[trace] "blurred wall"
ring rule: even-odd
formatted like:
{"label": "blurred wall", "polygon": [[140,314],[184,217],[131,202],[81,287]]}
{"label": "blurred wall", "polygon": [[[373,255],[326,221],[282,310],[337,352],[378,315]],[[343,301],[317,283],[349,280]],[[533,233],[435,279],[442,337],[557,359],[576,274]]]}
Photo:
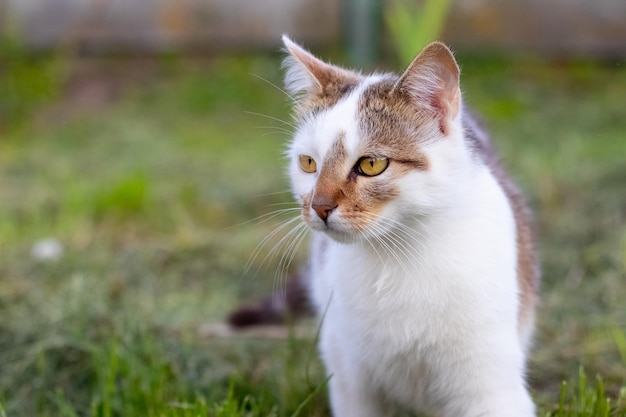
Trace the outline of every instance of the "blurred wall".
{"label": "blurred wall", "polygon": [[[254,47],[277,47],[281,33],[288,33],[310,46],[338,40],[342,33],[341,2],[357,4],[360,0],[0,0],[0,24],[10,24],[22,33],[30,46],[47,47],[63,44],[98,50],[164,50],[183,47],[211,50]],[[456,0],[447,21],[444,38],[458,49],[512,49],[537,51],[559,54],[626,56],[626,0]]]}
{"label": "blurred wall", "polygon": [[289,33],[314,43],[324,43],[338,38],[340,26],[338,0],[0,0],[0,13],[4,2],[5,16],[0,17],[0,21],[9,22],[24,38],[28,45],[39,48],[67,44],[86,49],[108,50],[153,51],[184,47],[211,50],[277,45],[282,33]]}
{"label": "blurred wall", "polygon": [[626,0],[456,0],[454,8],[446,23],[445,39],[451,39],[456,47],[480,48],[485,46],[500,49],[528,50],[561,55],[626,56]]}

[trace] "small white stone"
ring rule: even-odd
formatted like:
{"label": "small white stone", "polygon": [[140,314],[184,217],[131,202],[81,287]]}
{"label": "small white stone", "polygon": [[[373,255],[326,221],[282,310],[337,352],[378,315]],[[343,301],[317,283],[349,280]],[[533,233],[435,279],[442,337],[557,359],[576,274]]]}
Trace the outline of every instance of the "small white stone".
{"label": "small white stone", "polygon": [[34,244],[31,250],[31,254],[35,259],[40,260],[56,260],[60,258],[63,254],[63,246],[57,239],[53,238],[46,238],[38,241]]}

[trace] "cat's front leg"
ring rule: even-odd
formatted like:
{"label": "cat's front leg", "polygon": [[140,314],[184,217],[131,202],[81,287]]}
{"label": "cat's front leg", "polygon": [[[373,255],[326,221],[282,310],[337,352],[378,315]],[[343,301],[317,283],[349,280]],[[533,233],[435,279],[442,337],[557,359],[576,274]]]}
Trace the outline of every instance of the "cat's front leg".
{"label": "cat's front leg", "polygon": [[344,375],[333,373],[329,382],[329,390],[332,413],[333,417],[383,417],[392,415],[386,408],[378,395],[369,391],[363,384],[364,381],[359,381],[351,380]]}
{"label": "cat's front leg", "polygon": [[[458,378],[450,383],[454,391],[450,392],[449,399],[442,408],[439,415],[446,417],[457,417],[461,416],[468,417],[536,417],[535,406],[527,389],[521,377],[514,375],[509,376],[497,375],[489,375],[489,369],[483,366],[483,372],[477,372],[469,378]],[[502,364],[503,369],[507,364]]]}
{"label": "cat's front leg", "polygon": [[487,397],[481,402],[475,402],[468,410],[461,414],[457,410],[446,414],[446,416],[455,417],[462,415],[470,417],[536,417],[535,408],[530,396],[525,388],[521,387],[515,392],[498,392],[497,390],[489,393],[489,397]]}
{"label": "cat's front leg", "polygon": [[346,349],[349,344],[338,342],[337,338],[332,335],[327,326],[322,332],[321,347],[323,360],[330,378],[329,383],[329,391],[332,413],[333,417],[383,417],[392,415],[380,397],[372,387],[370,383],[371,379],[362,373],[362,367],[354,360]]}

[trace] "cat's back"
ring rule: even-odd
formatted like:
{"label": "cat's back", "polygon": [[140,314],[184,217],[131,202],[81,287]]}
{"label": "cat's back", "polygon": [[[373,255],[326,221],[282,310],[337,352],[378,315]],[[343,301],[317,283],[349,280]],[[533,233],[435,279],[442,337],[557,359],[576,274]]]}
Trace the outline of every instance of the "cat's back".
{"label": "cat's back", "polygon": [[463,116],[463,125],[465,137],[471,150],[490,170],[505,194],[513,212],[516,228],[517,278],[520,304],[518,329],[525,346],[529,343],[530,338],[534,325],[534,315],[538,300],[538,294],[540,282],[540,271],[538,258],[533,238],[533,222],[531,213],[524,196],[505,168],[482,120],[473,112],[466,110]]}

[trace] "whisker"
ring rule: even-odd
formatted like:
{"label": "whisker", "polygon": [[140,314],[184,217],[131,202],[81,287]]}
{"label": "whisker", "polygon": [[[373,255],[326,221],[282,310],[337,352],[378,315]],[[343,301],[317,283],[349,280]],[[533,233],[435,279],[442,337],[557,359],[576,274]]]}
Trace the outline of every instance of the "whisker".
{"label": "whisker", "polygon": [[[300,228],[300,224],[299,224],[284,235],[270,250],[267,254],[262,261],[260,266],[262,266],[270,259],[276,256],[277,254],[287,241],[293,237],[297,233]],[[293,220],[300,220],[300,217],[296,217],[288,222],[290,222]],[[275,236],[276,231],[275,231],[270,234]]]}
{"label": "whisker", "polygon": [[377,256],[380,263],[383,267],[384,269],[388,269],[383,258],[376,248],[376,247],[369,239],[364,236],[360,236],[358,240],[362,243],[366,243],[373,249]]}
{"label": "whisker", "polygon": [[293,202],[276,202],[278,203],[274,203],[266,205],[266,207],[272,207],[284,205],[291,205],[295,206],[292,208],[299,210],[301,210],[301,207],[295,203]]}
{"label": "whisker", "polygon": [[[410,261],[421,264],[429,264],[418,251],[412,250],[416,245],[423,246],[425,238],[420,239],[422,234],[417,230],[411,229],[404,224],[396,220],[374,215],[369,213],[363,213],[365,218],[371,220],[370,228],[375,232],[367,238],[375,240],[380,245],[398,262],[399,266],[403,268],[405,272],[409,273],[406,263],[400,259],[400,255],[408,261]],[[390,229],[384,229],[383,225],[388,225]]]}
{"label": "whisker", "polygon": [[281,191],[268,193],[256,194],[255,197],[263,197],[280,195],[285,194],[289,194],[293,193],[289,190],[284,190],[286,191]]}
{"label": "whisker", "polygon": [[297,104],[298,102],[299,101],[295,97],[290,94],[285,90],[279,86],[265,78],[259,75],[254,73],[252,73],[248,74],[268,84],[276,89],[288,97],[293,104]]}
{"label": "whisker", "polygon": [[[399,244],[392,239],[388,241],[377,235],[374,235],[376,241],[386,249],[387,251],[404,271],[405,273],[410,274],[405,262],[400,258],[399,251],[406,259],[408,256],[408,254],[403,246]],[[380,230],[380,226],[374,225],[373,227]]]}
{"label": "whisker", "polygon": [[290,99],[295,101],[295,98],[282,88],[274,83],[263,77],[257,74],[253,73],[248,74],[260,80],[265,82],[276,89],[281,92],[285,95]]}
{"label": "whisker", "polygon": [[[260,243],[256,247],[253,251],[244,269],[244,273],[248,273],[253,265],[260,254],[262,249],[266,243],[279,233],[281,233],[285,228],[290,226],[294,223],[300,220],[300,215],[284,222],[262,239]],[[267,259],[269,253],[263,260],[257,269],[257,272],[263,265]]]}
{"label": "whisker", "polygon": [[302,223],[295,227],[298,231],[294,236],[292,240],[284,251],[275,274],[274,282],[275,282],[274,286],[279,285],[282,289],[284,298],[286,296],[285,292],[286,286],[282,285],[287,275],[289,268],[299,249],[302,242],[309,232],[306,224]]}
{"label": "whisker", "polygon": [[[259,136],[263,138],[268,137],[273,135],[284,136],[289,134],[284,133],[286,132],[276,131],[274,131],[270,132],[266,132]],[[289,135],[290,136],[290,133]]]}
{"label": "whisker", "polygon": [[278,287],[285,289],[281,284],[286,276],[289,266],[294,257],[301,242],[303,235],[306,231],[306,224],[300,223],[293,229],[288,232],[269,252],[266,258],[275,258],[280,252],[281,254],[274,273],[273,293],[278,292]]}
{"label": "whisker", "polygon": [[283,120],[276,117],[271,116],[260,113],[249,111],[244,111],[244,113],[257,116],[262,117],[279,122],[292,128],[296,131],[297,128],[294,124]]}
{"label": "whisker", "polygon": [[[292,207],[294,208],[289,208],[281,209],[270,212],[237,224],[228,228],[242,227],[251,223],[258,222],[258,224],[261,224],[276,217],[286,214],[299,211],[301,209],[297,207]],[[275,205],[281,204],[280,202]]]}
{"label": "whisker", "polygon": [[285,90],[274,83],[256,74],[252,73],[249,74],[265,82],[279,91],[289,98],[289,100],[294,108],[298,111],[302,111],[303,107],[299,99],[290,94]]}
{"label": "whisker", "polygon": [[293,134],[294,133],[285,128],[282,128],[278,126],[259,126],[255,129],[260,129],[267,130],[266,132],[261,135],[261,137],[265,137],[269,135],[282,135],[286,136],[290,138]]}
{"label": "whisker", "polygon": [[288,133],[292,133],[289,129],[278,126],[256,126],[253,128],[258,129],[273,129],[281,131]]}

